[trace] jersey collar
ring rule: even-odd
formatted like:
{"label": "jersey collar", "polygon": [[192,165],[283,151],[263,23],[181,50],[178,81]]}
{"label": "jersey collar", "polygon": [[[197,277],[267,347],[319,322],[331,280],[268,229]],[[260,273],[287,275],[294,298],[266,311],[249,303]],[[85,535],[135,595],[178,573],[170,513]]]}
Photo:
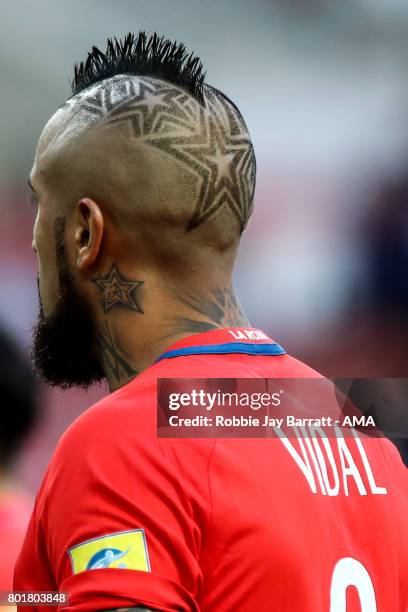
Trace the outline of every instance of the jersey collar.
{"label": "jersey collar", "polygon": [[254,328],[234,328],[230,327],[226,328],[217,329],[188,336],[174,343],[161,355],[156,359],[156,363],[164,359],[175,357],[190,355],[207,354],[230,354],[234,353],[241,354],[270,355],[282,355],[286,353],[284,349],[261,330]]}

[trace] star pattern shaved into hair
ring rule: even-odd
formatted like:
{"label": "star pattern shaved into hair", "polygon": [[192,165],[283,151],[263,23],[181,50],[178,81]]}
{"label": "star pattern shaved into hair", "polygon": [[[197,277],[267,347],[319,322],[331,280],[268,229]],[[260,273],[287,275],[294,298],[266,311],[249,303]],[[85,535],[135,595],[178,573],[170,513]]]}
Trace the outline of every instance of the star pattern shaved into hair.
{"label": "star pattern shaved into hair", "polygon": [[220,209],[229,210],[237,221],[241,232],[247,224],[252,209],[256,174],[256,160],[248,131],[240,111],[222,92],[204,83],[205,75],[200,58],[186,50],[184,44],[169,40],[155,33],[148,37],[143,30],[136,34],[130,33],[121,39],[108,39],[105,51],[93,46],[85,61],[75,64],[72,91],[73,95],[64,105],[83,115],[83,124],[92,123],[103,129],[119,127],[128,129],[129,138],[141,139],[146,144],[164,152],[195,178],[197,183],[196,193],[192,195],[192,213],[186,227],[187,232],[193,230],[217,214]]}
{"label": "star pattern shaved into hair", "polygon": [[205,107],[180,88],[160,80],[145,77],[138,78],[121,75],[85,90],[69,100],[68,104],[79,105],[80,112],[90,117],[100,119],[100,129],[107,129],[121,125],[128,129],[130,138],[140,138],[145,143],[168,154],[196,177],[197,189],[191,217],[186,230],[191,231],[213,216],[223,207],[228,207],[238,222],[241,232],[245,228],[251,212],[254,194],[256,165],[252,144],[244,122],[238,110],[224,95],[208,85],[204,87]]}
{"label": "star pattern shaved into hair", "polygon": [[[242,232],[246,224],[252,199],[253,188],[249,187],[245,183],[253,184],[254,178],[248,163],[249,159],[248,152],[252,148],[249,138],[242,135],[238,136],[228,133],[223,124],[213,117],[208,117],[202,109],[199,123],[200,128],[192,133],[177,136],[167,135],[148,140],[150,144],[169,153],[193,171],[199,179],[199,190],[194,211],[187,229],[192,230],[214,214],[224,205],[228,206],[237,219]],[[251,190],[251,200],[248,201],[247,192]]]}

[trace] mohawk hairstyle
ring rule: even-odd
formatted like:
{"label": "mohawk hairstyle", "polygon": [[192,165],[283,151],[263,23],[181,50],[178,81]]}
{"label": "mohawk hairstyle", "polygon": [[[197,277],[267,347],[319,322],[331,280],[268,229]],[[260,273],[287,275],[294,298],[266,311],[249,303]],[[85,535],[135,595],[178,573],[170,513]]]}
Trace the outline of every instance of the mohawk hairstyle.
{"label": "mohawk hairstyle", "polygon": [[200,58],[191,53],[189,56],[184,45],[158,36],[156,32],[148,38],[143,30],[136,36],[131,33],[127,34],[124,39],[108,39],[105,53],[93,46],[85,62],[76,63],[74,69],[74,77],[71,83],[72,95],[74,96],[94,84],[109,78],[122,74],[151,77],[165,80],[185,90],[195,98],[200,104],[204,105],[203,89],[205,76]]}

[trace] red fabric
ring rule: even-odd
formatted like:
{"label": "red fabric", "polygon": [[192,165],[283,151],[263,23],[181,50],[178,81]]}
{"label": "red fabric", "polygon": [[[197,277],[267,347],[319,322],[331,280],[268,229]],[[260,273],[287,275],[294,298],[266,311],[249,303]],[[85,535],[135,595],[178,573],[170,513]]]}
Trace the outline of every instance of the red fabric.
{"label": "red fabric", "polygon": [[[186,356],[166,359],[150,367],[136,379],[88,409],[64,434],[42,483],[15,575],[15,590],[66,590],[71,598],[66,612],[100,610],[141,604],[165,611],[248,612],[267,609],[288,612],[328,612],[334,570],[340,559],[355,559],[373,587],[378,611],[407,612],[408,517],[407,474],[394,447],[384,439],[366,439],[360,442],[374,474],[375,486],[371,482],[355,439],[346,440],[350,458],[360,475],[364,493],[359,492],[356,477],[347,476],[348,492],[342,485],[336,497],[312,491],[297,463],[279,438],[251,439],[161,439],[156,436],[156,378],[174,377],[319,377],[314,371],[289,356],[233,355]],[[143,527],[152,571],[144,572],[113,568],[84,571],[74,576],[67,549],[93,538]],[[169,347],[231,342],[230,329],[196,335]],[[342,473],[341,461],[333,440],[329,440],[338,472]],[[347,612],[361,612],[358,598],[350,597]],[[364,580],[348,563],[346,578]],[[387,494],[374,494],[372,486],[387,488]]]}
{"label": "red fabric", "polygon": [[66,579],[61,585],[61,592],[69,592],[69,605],[61,607],[62,611],[76,610],[83,612],[91,612],[95,610],[95,600],[98,601],[98,609],[110,609],[120,607],[136,606],[137,605],[160,610],[164,612],[173,612],[175,604],[165,605],[164,601],[177,602],[177,610],[184,612],[195,612],[199,610],[193,598],[178,584],[159,576],[153,576],[148,573],[123,569],[100,569],[96,571],[85,571]]}

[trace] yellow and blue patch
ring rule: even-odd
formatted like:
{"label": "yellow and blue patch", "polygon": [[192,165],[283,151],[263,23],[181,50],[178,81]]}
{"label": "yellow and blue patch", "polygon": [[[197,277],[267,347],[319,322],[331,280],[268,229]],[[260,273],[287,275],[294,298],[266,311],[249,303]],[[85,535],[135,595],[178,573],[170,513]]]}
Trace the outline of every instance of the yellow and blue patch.
{"label": "yellow and blue patch", "polygon": [[129,569],[150,572],[150,566],[144,530],[142,529],[136,529],[137,530],[124,531],[92,539],[72,547],[68,550],[74,574],[88,570],[108,568]]}

